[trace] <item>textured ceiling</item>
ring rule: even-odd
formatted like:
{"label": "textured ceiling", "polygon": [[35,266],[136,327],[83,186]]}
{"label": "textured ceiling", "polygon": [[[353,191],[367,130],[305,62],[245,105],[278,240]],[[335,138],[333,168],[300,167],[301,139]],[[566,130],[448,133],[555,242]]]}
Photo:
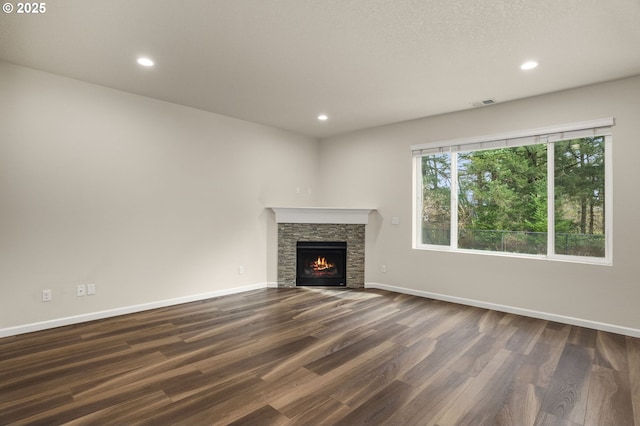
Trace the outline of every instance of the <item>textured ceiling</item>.
{"label": "textured ceiling", "polygon": [[[200,0],[178,1],[154,0],[59,0],[47,2],[44,15],[0,14],[0,59],[5,61],[122,90],[322,138],[358,129],[470,108],[475,101],[491,98],[501,102],[640,74],[640,0],[250,0]],[[143,69],[134,62],[138,55],[149,55],[157,64],[151,69]],[[528,59],[537,59],[541,66],[529,72],[520,71],[519,64]],[[327,113],[331,119],[323,123],[316,120],[318,113]]]}

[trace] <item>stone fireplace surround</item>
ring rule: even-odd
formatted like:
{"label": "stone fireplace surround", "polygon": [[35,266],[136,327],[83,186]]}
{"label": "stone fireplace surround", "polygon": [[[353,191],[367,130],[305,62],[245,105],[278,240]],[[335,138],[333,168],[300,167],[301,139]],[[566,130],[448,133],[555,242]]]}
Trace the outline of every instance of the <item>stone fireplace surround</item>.
{"label": "stone fireplace surround", "polygon": [[296,287],[296,242],[301,241],[345,241],[347,245],[347,271],[346,288],[364,288],[365,234],[365,227],[368,222],[368,215],[373,209],[302,208],[283,208],[273,207],[278,225],[278,262],[277,277],[278,287]]}

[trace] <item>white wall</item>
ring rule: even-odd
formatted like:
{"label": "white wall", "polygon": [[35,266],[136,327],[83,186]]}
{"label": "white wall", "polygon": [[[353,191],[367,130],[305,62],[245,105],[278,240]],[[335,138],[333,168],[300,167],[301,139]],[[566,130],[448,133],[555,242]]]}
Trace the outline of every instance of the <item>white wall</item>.
{"label": "white wall", "polygon": [[[636,244],[640,240],[638,166],[640,155],[640,77],[518,101],[361,131],[320,142],[287,132],[48,74],[0,62],[0,330],[78,315],[276,281],[276,225],[266,205],[303,206],[378,207],[367,227],[366,281],[422,291],[640,329],[640,283]],[[520,130],[614,116],[614,266],[601,266],[411,249],[411,156],[409,148],[412,144]],[[97,296],[75,297],[76,284],[96,283]],[[41,289],[53,289],[54,301],[41,303]],[[400,216],[401,225],[390,225],[391,216]],[[245,275],[238,274],[238,265],[245,265]],[[379,272],[384,263],[388,272]]]}
{"label": "white wall", "polygon": [[[276,281],[275,254],[267,249],[276,243],[276,227],[266,205],[313,205],[307,190],[317,182],[317,140],[287,132],[65,78],[0,62],[0,329],[124,307]],[[98,295],[79,298],[75,296],[76,284],[95,283]],[[53,289],[53,302],[41,302],[41,290]],[[238,265],[244,265],[246,273],[239,275]]]}
{"label": "white wall", "polygon": [[[536,311],[640,330],[640,261],[638,257],[640,238],[640,189],[638,174],[640,167],[640,76],[543,96],[366,130],[321,141],[320,168],[324,190],[319,199],[326,205],[373,206],[379,210],[367,228],[366,263],[366,282],[401,287],[409,291],[428,292],[481,302]],[[610,117],[617,119],[613,134],[614,204],[613,267],[469,254],[415,250],[411,249],[412,191],[412,164],[410,145],[428,142],[508,132],[601,118]],[[400,216],[401,225],[390,224],[391,216]],[[381,273],[381,264],[386,264],[387,272]]]}

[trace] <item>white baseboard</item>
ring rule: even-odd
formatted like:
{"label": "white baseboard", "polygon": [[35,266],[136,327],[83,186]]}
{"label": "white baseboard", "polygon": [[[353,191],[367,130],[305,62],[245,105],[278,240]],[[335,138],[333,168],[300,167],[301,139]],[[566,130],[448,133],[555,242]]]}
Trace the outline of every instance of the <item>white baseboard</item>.
{"label": "white baseboard", "polygon": [[[129,306],[68,317],[0,329],[0,338],[96,320],[196,301],[265,288],[277,288],[277,282],[266,282],[205,293]],[[640,330],[632,328],[605,323],[509,306],[418,290],[411,289],[378,283],[366,283],[365,287],[385,290],[394,292],[439,300],[514,314],[605,331],[640,338]]]}
{"label": "white baseboard", "polygon": [[640,338],[640,330],[632,328],[610,324],[538,311],[481,301],[418,290],[377,283],[366,283],[364,287],[384,290],[439,300],[498,311],[567,324],[620,334],[633,337]]}
{"label": "white baseboard", "polygon": [[85,322],[143,311],[196,301],[265,288],[269,287],[269,283],[259,283],[252,285],[232,288],[205,293],[158,301],[106,310],[46,321],[0,329],[0,338],[37,331]]}

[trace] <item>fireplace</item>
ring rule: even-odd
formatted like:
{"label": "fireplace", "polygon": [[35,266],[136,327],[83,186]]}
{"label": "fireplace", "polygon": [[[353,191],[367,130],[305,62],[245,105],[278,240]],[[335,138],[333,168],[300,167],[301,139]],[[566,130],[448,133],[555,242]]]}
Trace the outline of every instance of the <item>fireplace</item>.
{"label": "fireplace", "polygon": [[[344,282],[344,287],[353,288],[364,288],[365,282],[365,227],[368,222],[370,213],[376,209],[333,208],[313,207],[269,207],[275,214],[275,220],[277,224],[277,287],[294,287],[298,285],[310,285],[298,283],[297,242],[346,242],[346,263],[343,280],[338,281],[337,287]],[[330,285],[317,283],[312,285]]]}
{"label": "fireplace", "polygon": [[346,286],[347,246],[347,242],[303,241],[298,241],[296,247],[296,286]]}

